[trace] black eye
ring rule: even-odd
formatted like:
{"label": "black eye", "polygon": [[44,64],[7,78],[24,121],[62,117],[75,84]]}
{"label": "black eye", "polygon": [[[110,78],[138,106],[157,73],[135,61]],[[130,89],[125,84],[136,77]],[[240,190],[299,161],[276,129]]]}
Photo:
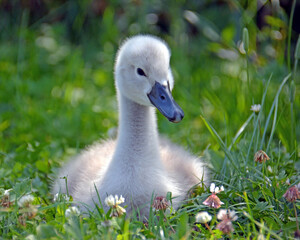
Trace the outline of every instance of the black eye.
{"label": "black eye", "polygon": [[146,76],[145,72],[140,68],[137,68],[137,73],[141,76]]}

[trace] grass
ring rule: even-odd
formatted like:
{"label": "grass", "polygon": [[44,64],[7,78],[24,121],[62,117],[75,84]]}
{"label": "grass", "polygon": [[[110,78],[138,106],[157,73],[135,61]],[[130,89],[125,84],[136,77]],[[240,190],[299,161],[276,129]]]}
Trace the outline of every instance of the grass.
{"label": "grass", "polygon": [[[225,235],[215,227],[221,222],[217,217],[218,210],[203,205],[203,201],[210,196],[209,187],[199,186],[179,210],[153,212],[147,223],[134,218],[112,217],[99,206],[95,213],[66,216],[65,211],[72,205],[72,199],[61,195],[56,202],[49,192],[54,172],[68,159],[86,146],[101,138],[107,138],[109,130],[117,125],[117,107],[113,79],[113,69],[114,57],[120,40],[128,35],[146,31],[149,25],[141,20],[139,28],[129,27],[127,32],[116,27],[113,20],[117,17],[113,5],[106,9],[101,22],[92,21],[90,30],[79,30],[83,13],[79,14],[74,27],[79,42],[70,41],[71,37],[65,35],[66,23],[58,22],[50,25],[39,22],[29,26],[28,12],[24,11],[20,23],[10,30],[11,36],[2,36],[0,48],[0,234],[3,239],[76,239],[184,239],[207,238],[257,239],[262,236],[268,239],[293,239],[296,228],[295,208],[299,215],[299,199],[291,204],[283,196],[287,189],[300,183],[299,141],[300,135],[299,120],[300,98],[290,90],[299,88],[297,66],[288,66],[283,62],[285,49],[290,42],[285,38],[275,41],[271,36],[272,31],[291,32],[288,18],[272,16],[269,20],[269,26],[260,31],[250,19],[252,5],[246,10],[232,0],[236,10],[231,12],[230,8],[224,8],[221,14],[232,13],[222,22],[214,21],[220,12],[219,6],[207,7],[194,23],[200,34],[192,38],[188,31],[189,21],[175,16],[190,16],[175,5],[170,5],[172,22],[170,35],[160,35],[168,42],[172,51],[171,63],[176,81],[174,97],[184,110],[186,118],[175,126],[158,114],[158,123],[160,132],[197,155],[202,155],[211,166],[213,183],[224,186],[225,190],[217,195],[224,204],[221,209],[235,210],[238,217],[233,223],[234,231],[229,235]],[[210,231],[205,224],[195,223],[195,214],[205,210],[213,217],[209,223]],[[249,30],[249,48],[246,56],[239,47],[244,27]],[[263,149],[271,159],[261,163],[253,161],[256,152]],[[127,18],[134,22],[147,14],[147,5],[138,16],[134,16],[133,10],[127,9]],[[20,198],[28,193],[34,196],[33,203],[23,206],[17,205]],[[258,114],[249,110],[252,104],[262,104]],[[271,46],[276,51],[276,57],[267,53]],[[11,189],[8,200],[4,195],[6,189]],[[243,25],[237,25],[235,19],[241,17]],[[150,28],[149,32],[158,34],[157,30]],[[258,46],[255,39],[262,39]],[[293,61],[297,64],[299,56]],[[97,25],[101,31],[95,31]],[[276,24],[280,22],[280,29]]]}

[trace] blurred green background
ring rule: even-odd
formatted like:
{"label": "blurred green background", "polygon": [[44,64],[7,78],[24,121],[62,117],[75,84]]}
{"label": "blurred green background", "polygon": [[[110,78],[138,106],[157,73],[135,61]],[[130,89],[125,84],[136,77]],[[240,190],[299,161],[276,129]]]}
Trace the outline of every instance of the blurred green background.
{"label": "blurred green background", "polygon": [[[117,107],[113,77],[114,58],[119,45],[126,37],[142,33],[153,34],[161,37],[168,43],[172,51],[171,64],[175,80],[174,97],[185,112],[185,119],[179,124],[171,124],[158,113],[159,130],[174,141],[188,148],[191,152],[211,158],[222,159],[224,155],[214,137],[210,134],[202,120],[201,115],[214,127],[228,146],[239,129],[251,114],[250,106],[260,102],[268,80],[272,74],[268,89],[264,109],[268,114],[280,84],[285,76],[294,69],[295,58],[294,54],[299,32],[300,1],[296,1],[289,49],[289,19],[293,1],[254,1],[218,0],[190,1],[94,0],[73,1],[45,0],[1,0],[0,5],[0,175],[1,188],[10,188],[14,182],[28,177],[34,179],[32,183],[34,188],[45,194],[48,190],[49,174],[65,160],[96,140],[108,137],[109,130],[117,126]],[[282,91],[279,99],[274,146],[297,158],[297,143],[300,138],[300,94],[295,94],[293,109],[294,115],[291,119],[291,93],[288,83]],[[246,56],[242,40],[243,28],[247,28],[249,33],[249,50]],[[296,70],[292,77],[298,90],[300,82]],[[250,129],[239,141],[251,137]],[[269,138],[271,125],[267,132]]]}

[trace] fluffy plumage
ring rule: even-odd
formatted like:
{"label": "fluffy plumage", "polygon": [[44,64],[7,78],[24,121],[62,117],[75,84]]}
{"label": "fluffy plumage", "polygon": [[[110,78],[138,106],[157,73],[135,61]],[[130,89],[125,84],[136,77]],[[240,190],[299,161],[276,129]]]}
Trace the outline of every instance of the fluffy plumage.
{"label": "fluffy plumage", "polygon": [[[118,52],[115,65],[115,81],[119,106],[119,126],[117,139],[104,141],[95,144],[85,150],[61,169],[53,189],[53,193],[66,192],[65,180],[60,178],[66,176],[68,180],[68,193],[73,196],[75,202],[82,202],[93,208],[98,201],[95,185],[103,202],[107,195],[124,195],[128,207],[126,212],[131,212],[133,207],[139,207],[141,215],[148,215],[150,202],[152,195],[166,196],[167,192],[172,192],[174,206],[178,207],[181,201],[185,199],[189,190],[203,179],[208,180],[204,165],[199,158],[193,156],[182,148],[165,139],[159,137],[157,127],[155,111],[153,104],[171,121],[177,122],[183,118],[183,112],[170,95],[174,84],[170,66],[170,52],[166,44],[161,40],[152,36],[139,35],[128,39],[121,47]],[[153,90],[156,85],[163,91],[164,96],[160,95],[159,102],[150,100]],[[164,102],[169,95],[172,106]]]}

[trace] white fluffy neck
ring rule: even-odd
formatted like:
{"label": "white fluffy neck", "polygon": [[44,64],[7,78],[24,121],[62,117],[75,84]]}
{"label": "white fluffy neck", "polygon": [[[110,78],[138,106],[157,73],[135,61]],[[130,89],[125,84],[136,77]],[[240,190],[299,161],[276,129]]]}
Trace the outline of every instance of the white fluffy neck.
{"label": "white fluffy neck", "polygon": [[123,166],[135,166],[139,167],[143,166],[148,167],[160,165],[160,160],[158,138],[157,126],[155,112],[155,108],[140,105],[127,98],[118,92],[119,110],[119,125],[117,143],[115,153],[113,159],[113,163]]}

